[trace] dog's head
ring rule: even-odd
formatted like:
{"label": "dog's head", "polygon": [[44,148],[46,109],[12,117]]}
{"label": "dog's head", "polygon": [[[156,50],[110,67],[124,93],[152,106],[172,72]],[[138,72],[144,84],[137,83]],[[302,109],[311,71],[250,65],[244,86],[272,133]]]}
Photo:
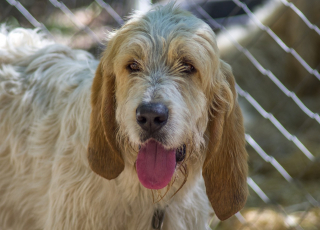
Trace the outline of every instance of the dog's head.
{"label": "dog's head", "polygon": [[[246,179],[247,169],[243,122],[241,113],[236,98],[234,78],[230,67],[220,60],[214,33],[209,26],[189,13],[180,10],[171,4],[154,10],[142,16],[132,18],[123,27],[113,34],[99,64],[92,86],[92,111],[90,125],[90,140],[88,148],[88,158],[92,170],[106,179],[114,179],[123,171],[125,162],[136,166],[139,179],[144,186],[151,189],[160,189],[168,185],[179,165],[187,164],[191,161],[199,161],[202,165],[202,172],[208,197],[219,219],[226,219],[242,208],[246,200],[247,192]],[[128,147],[134,149],[135,154],[127,154]]]}

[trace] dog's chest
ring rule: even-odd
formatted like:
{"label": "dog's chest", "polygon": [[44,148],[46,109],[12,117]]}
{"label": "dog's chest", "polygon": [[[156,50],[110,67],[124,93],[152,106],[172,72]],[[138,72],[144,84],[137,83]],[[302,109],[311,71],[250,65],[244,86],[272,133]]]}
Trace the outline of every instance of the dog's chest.
{"label": "dog's chest", "polygon": [[186,184],[184,189],[180,190],[172,199],[170,194],[165,196],[161,202],[155,202],[160,197],[157,197],[156,191],[144,189],[141,185],[134,171],[124,170],[124,172],[114,181],[118,190],[118,200],[114,199],[113,201],[118,203],[119,211],[121,211],[121,215],[117,215],[117,217],[111,220],[114,226],[122,227],[114,229],[150,230],[159,229],[163,230],[180,229],[206,229],[205,225],[207,221],[210,208],[209,203],[206,197],[205,192],[198,182],[195,184]]}

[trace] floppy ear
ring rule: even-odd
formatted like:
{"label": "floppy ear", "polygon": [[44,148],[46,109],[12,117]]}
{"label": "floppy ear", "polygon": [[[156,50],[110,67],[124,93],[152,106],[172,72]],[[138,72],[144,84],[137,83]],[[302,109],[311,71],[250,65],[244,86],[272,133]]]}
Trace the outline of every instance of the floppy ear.
{"label": "floppy ear", "polygon": [[232,74],[231,67],[227,64],[221,61],[220,73],[220,77],[223,82],[220,93],[216,94],[213,99],[213,104],[208,125],[207,132],[210,137],[202,174],[205,182],[207,195],[217,216],[221,220],[225,220],[240,210],[245,204],[248,192],[247,189],[247,154],[245,148],[245,139],[242,115],[237,100],[234,78]]}
{"label": "floppy ear", "polygon": [[120,151],[116,143],[116,131],[117,127],[115,117],[115,98],[114,94],[115,88],[115,77],[110,74],[104,74],[102,64],[100,63],[97,69],[95,77],[93,81],[91,99],[92,112],[90,122],[90,138],[88,148],[88,159],[91,169],[96,173],[105,178],[110,180],[115,178],[124,170],[124,162],[121,156]]}

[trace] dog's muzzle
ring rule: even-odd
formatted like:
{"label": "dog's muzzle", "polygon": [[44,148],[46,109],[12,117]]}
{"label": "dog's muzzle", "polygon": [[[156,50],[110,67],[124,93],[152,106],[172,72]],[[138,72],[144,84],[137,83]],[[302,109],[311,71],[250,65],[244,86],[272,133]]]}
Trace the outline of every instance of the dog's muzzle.
{"label": "dog's muzzle", "polygon": [[139,150],[136,162],[136,168],[139,180],[143,186],[149,189],[161,189],[168,185],[168,184],[172,179],[176,166],[184,160],[186,153],[186,145],[176,148],[167,148],[164,141],[166,137],[165,133],[161,129],[168,121],[169,110],[163,103],[141,103],[136,110],[136,118],[137,122],[142,129],[141,139],[142,143],[139,147]]}

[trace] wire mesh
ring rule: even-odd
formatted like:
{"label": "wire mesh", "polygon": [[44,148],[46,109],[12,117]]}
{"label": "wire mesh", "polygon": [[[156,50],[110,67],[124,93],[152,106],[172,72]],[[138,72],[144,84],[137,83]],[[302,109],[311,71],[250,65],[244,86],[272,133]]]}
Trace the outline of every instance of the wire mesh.
{"label": "wire mesh", "polygon": [[[247,149],[249,154],[249,164],[250,174],[247,181],[250,188],[250,194],[246,207],[229,220],[220,223],[215,217],[211,223],[211,229],[304,229],[311,230],[320,229],[320,191],[319,187],[320,169],[320,73],[320,0],[272,0],[268,1],[256,0],[197,0],[178,1],[181,6],[206,21],[218,35],[222,59],[226,60],[233,68],[236,80],[239,99],[245,117]],[[39,27],[51,38],[57,42],[76,48],[87,49],[98,58],[104,44],[105,32],[110,31],[122,25],[131,11],[138,6],[137,1],[122,0],[118,1],[90,0],[59,1],[55,0],[42,1],[37,0],[8,0],[0,2],[0,23],[5,23],[11,27],[21,26],[30,28]],[[162,3],[167,1],[156,1]]]}

